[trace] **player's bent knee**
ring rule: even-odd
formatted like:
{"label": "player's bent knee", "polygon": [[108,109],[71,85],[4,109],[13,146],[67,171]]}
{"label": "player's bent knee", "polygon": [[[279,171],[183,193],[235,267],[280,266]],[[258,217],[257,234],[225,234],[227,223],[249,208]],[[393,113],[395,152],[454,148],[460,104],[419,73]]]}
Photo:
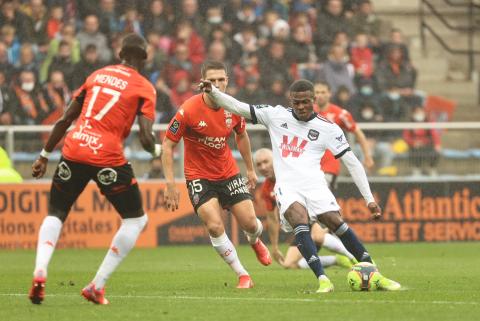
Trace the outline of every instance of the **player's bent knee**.
{"label": "player's bent knee", "polygon": [[205,224],[207,229],[210,236],[214,237],[218,237],[222,235],[225,231],[223,224],[220,222],[208,222]]}
{"label": "player's bent knee", "polygon": [[240,220],[236,219],[238,220],[240,225],[241,225],[242,230],[252,233],[255,233],[257,230],[257,219],[254,215],[253,217],[245,218],[241,218]]}
{"label": "player's bent knee", "polygon": [[299,203],[295,202],[288,208],[284,215],[284,216],[291,226],[295,226],[301,224],[308,224],[308,214],[305,207]]}
{"label": "player's bent knee", "polygon": [[325,225],[330,231],[336,231],[344,222],[338,211],[330,211],[332,212],[327,212],[317,216],[319,221]]}

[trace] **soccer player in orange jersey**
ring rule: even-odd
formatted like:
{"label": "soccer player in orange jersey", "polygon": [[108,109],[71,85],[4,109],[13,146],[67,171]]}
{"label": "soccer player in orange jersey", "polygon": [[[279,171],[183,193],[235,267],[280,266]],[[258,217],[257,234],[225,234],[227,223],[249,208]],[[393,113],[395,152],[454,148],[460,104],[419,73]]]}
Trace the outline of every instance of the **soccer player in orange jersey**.
{"label": "soccer player in orange jersey", "polygon": [[[190,199],[195,211],[198,215],[207,229],[213,246],[226,263],[234,270],[239,278],[238,288],[253,288],[253,282],[248,273],[239,260],[234,246],[226,234],[221,216],[223,208],[229,208],[246,234],[248,240],[255,252],[259,261],[264,265],[268,265],[272,262],[268,250],[259,237],[262,232],[262,223],[256,218],[249,188],[253,188],[256,184],[257,179],[253,165],[248,134],[245,129],[245,118],[233,114],[214,104],[206,94],[201,93],[190,98],[180,107],[177,113],[170,123],[162,148],[162,159],[167,185],[165,196],[168,207],[172,210],[177,210],[179,197],[175,184],[173,158],[173,149],[183,136],[184,143],[184,167]],[[226,89],[228,82],[225,65],[220,62],[208,61],[203,64],[201,72],[204,79],[208,79],[218,88],[222,91]],[[241,175],[227,142],[231,132],[235,132],[235,139],[239,150],[245,162],[247,170],[248,187]]]}
{"label": "soccer player in orange jersey", "polygon": [[144,149],[154,156],[159,156],[162,145],[156,144],[152,131],[155,110],[156,92],[153,86],[139,72],[143,66],[147,57],[147,43],[140,35],[130,34],[123,39],[120,54],[122,64],[106,66],[92,73],[77,91],[64,114],[55,124],[46,144],[39,157],[32,166],[32,176],[39,179],[45,174],[49,155],[75,120],[75,126],[66,136],[61,158],[55,172],[51,186],[48,215],[43,221],[39,233],[33,283],[29,296],[33,304],[40,304],[44,299],[47,268],[60,235],[62,226],[70,211],[71,207],[90,180],[94,180],[107,199],[111,202],[122,218],[122,224],[113,239],[109,250],[92,282],[82,290],[82,295],[88,300],[98,304],[108,304],[104,288],[106,281],[133,247],[140,233],[147,222],[147,216],[143,209],[140,191],[131,166],[123,155],[123,141],[129,135],[132,124],[137,116],[140,129],[140,140]]}
{"label": "soccer player in orange jersey", "polygon": [[[368,169],[372,168],[374,165],[365,135],[361,129],[357,125],[350,112],[334,104],[330,103],[331,93],[329,83],[319,81],[314,84],[315,96],[316,103],[314,106],[314,111],[340,126],[344,130],[354,133],[356,140],[359,144],[362,150],[364,158],[363,161],[364,166]],[[321,169],[324,171],[326,179],[332,192],[334,192],[336,188],[336,179],[340,172],[340,162],[328,149],[321,160]]]}

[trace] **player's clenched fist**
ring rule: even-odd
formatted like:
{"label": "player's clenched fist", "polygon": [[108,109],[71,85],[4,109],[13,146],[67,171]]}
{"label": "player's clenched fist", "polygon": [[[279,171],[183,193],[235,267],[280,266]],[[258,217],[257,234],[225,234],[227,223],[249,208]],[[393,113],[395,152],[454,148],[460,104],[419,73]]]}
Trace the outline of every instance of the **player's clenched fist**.
{"label": "player's clenched fist", "polygon": [[178,209],[179,205],[179,193],[175,185],[167,184],[167,186],[165,192],[165,199],[166,205],[168,210],[172,211],[172,212]]}
{"label": "player's clenched fist", "polygon": [[38,179],[44,176],[47,167],[48,159],[43,157],[40,157],[33,163],[32,168],[32,176]]}
{"label": "player's clenched fist", "polygon": [[211,81],[207,80],[201,79],[199,85],[198,83],[198,88],[199,90],[207,93],[211,92],[213,86]]}
{"label": "player's clenched fist", "polygon": [[380,219],[382,214],[381,213],[381,209],[379,205],[375,202],[370,202],[368,205],[368,207],[372,215],[372,219],[375,220],[376,220]]}

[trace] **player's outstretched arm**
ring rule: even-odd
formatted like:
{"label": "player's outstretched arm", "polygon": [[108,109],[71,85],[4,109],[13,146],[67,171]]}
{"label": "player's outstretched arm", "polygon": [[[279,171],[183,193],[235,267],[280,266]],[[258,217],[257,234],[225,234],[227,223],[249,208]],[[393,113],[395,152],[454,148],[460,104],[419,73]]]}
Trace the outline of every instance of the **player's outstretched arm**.
{"label": "player's outstretched arm", "polygon": [[239,101],[231,96],[222,92],[217,88],[208,80],[204,80],[202,79],[198,86],[199,89],[208,94],[209,98],[218,106],[220,106],[229,111],[233,113],[244,117],[245,118],[250,120],[252,117],[250,111],[250,105],[243,102]]}
{"label": "player's outstretched arm", "polygon": [[375,164],[370,151],[366,137],[364,133],[361,129],[357,127],[357,128],[354,132],[355,137],[361,148],[362,152],[364,156],[364,162],[363,160],[364,165],[367,169],[371,169]]}
{"label": "player's outstretched arm", "polygon": [[154,157],[160,156],[161,150],[161,144],[156,144],[154,135],[152,129],[153,121],[147,118],[142,115],[138,116],[139,128],[140,126],[139,138],[143,148],[148,152]]}
{"label": "player's outstretched arm", "polygon": [[82,104],[75,100],[72,100],[62,116],[55,124],[50,134],[46,144],[40,154],[39,158],[33,163],[32,168],[32,176],[38,179],[39,178],[43,177],[46,171],[48,161],[48,157],[50,153],[55,147],[65,134],[67,130],[71,125],[74,120],[77,119],[81,112],[82,108]]}
{"label": "player's outstretched arm", "polygon": [[178,144],[166,137],[163,142],[162,146],[162,150],[161,157],[164,173],[166,180],[165,201],[168,209],[172,211],[172,212],[178,209],[179,199],[179,193],[176,187],[175,180],[174,170],[173,153],[174,147]]}
{"label": "player's outstretched arm", "polygon": [[351,175],[356,185],[360,191],[367,203],[373,219],[379,219],[381,216],[381,210],[378,204],[376,203],[370,188],[366,173],[362,165],[353,152],[349,151],[343,154],[341,158]]}

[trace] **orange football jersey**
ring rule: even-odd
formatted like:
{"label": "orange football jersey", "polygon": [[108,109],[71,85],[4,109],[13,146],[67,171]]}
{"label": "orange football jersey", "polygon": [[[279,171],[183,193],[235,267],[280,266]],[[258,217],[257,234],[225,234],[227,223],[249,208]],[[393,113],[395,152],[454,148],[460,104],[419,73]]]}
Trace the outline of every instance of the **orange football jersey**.
{"label": "orange football jersey", "polygon": [[153,121],[155,117],[156,90],[151,83],[133,68],[123,65],[111,65],[100,69],[92,73],[75,93],[73,98],[82,103],[82,111],[75,124],[75,128],[69,132],[66,138],[62,152],[64,157],[70,160],[101,167],[110,166],[120,166],[126,163],[123,151],[123,141],[129,134],[136,115],[142,115]]}
{"label": "orange football jersey", "polygon": [[222,108],[216,109],[212,109],[204,102],[202,94],[198,94],[188,99],[179,109],[175,116],[171,121],[167,130],[166,137],[175,142],[179,142],[182,137],[184,138],[184,164],[185,176],[187,180],[202,179],[206,179],[216,181],[226,179],[239,173],[239,170],[228,145],[228,139],[234,129],[237,134],[242,134],[245,130],[245,122],[244,118],[231,113]]}

